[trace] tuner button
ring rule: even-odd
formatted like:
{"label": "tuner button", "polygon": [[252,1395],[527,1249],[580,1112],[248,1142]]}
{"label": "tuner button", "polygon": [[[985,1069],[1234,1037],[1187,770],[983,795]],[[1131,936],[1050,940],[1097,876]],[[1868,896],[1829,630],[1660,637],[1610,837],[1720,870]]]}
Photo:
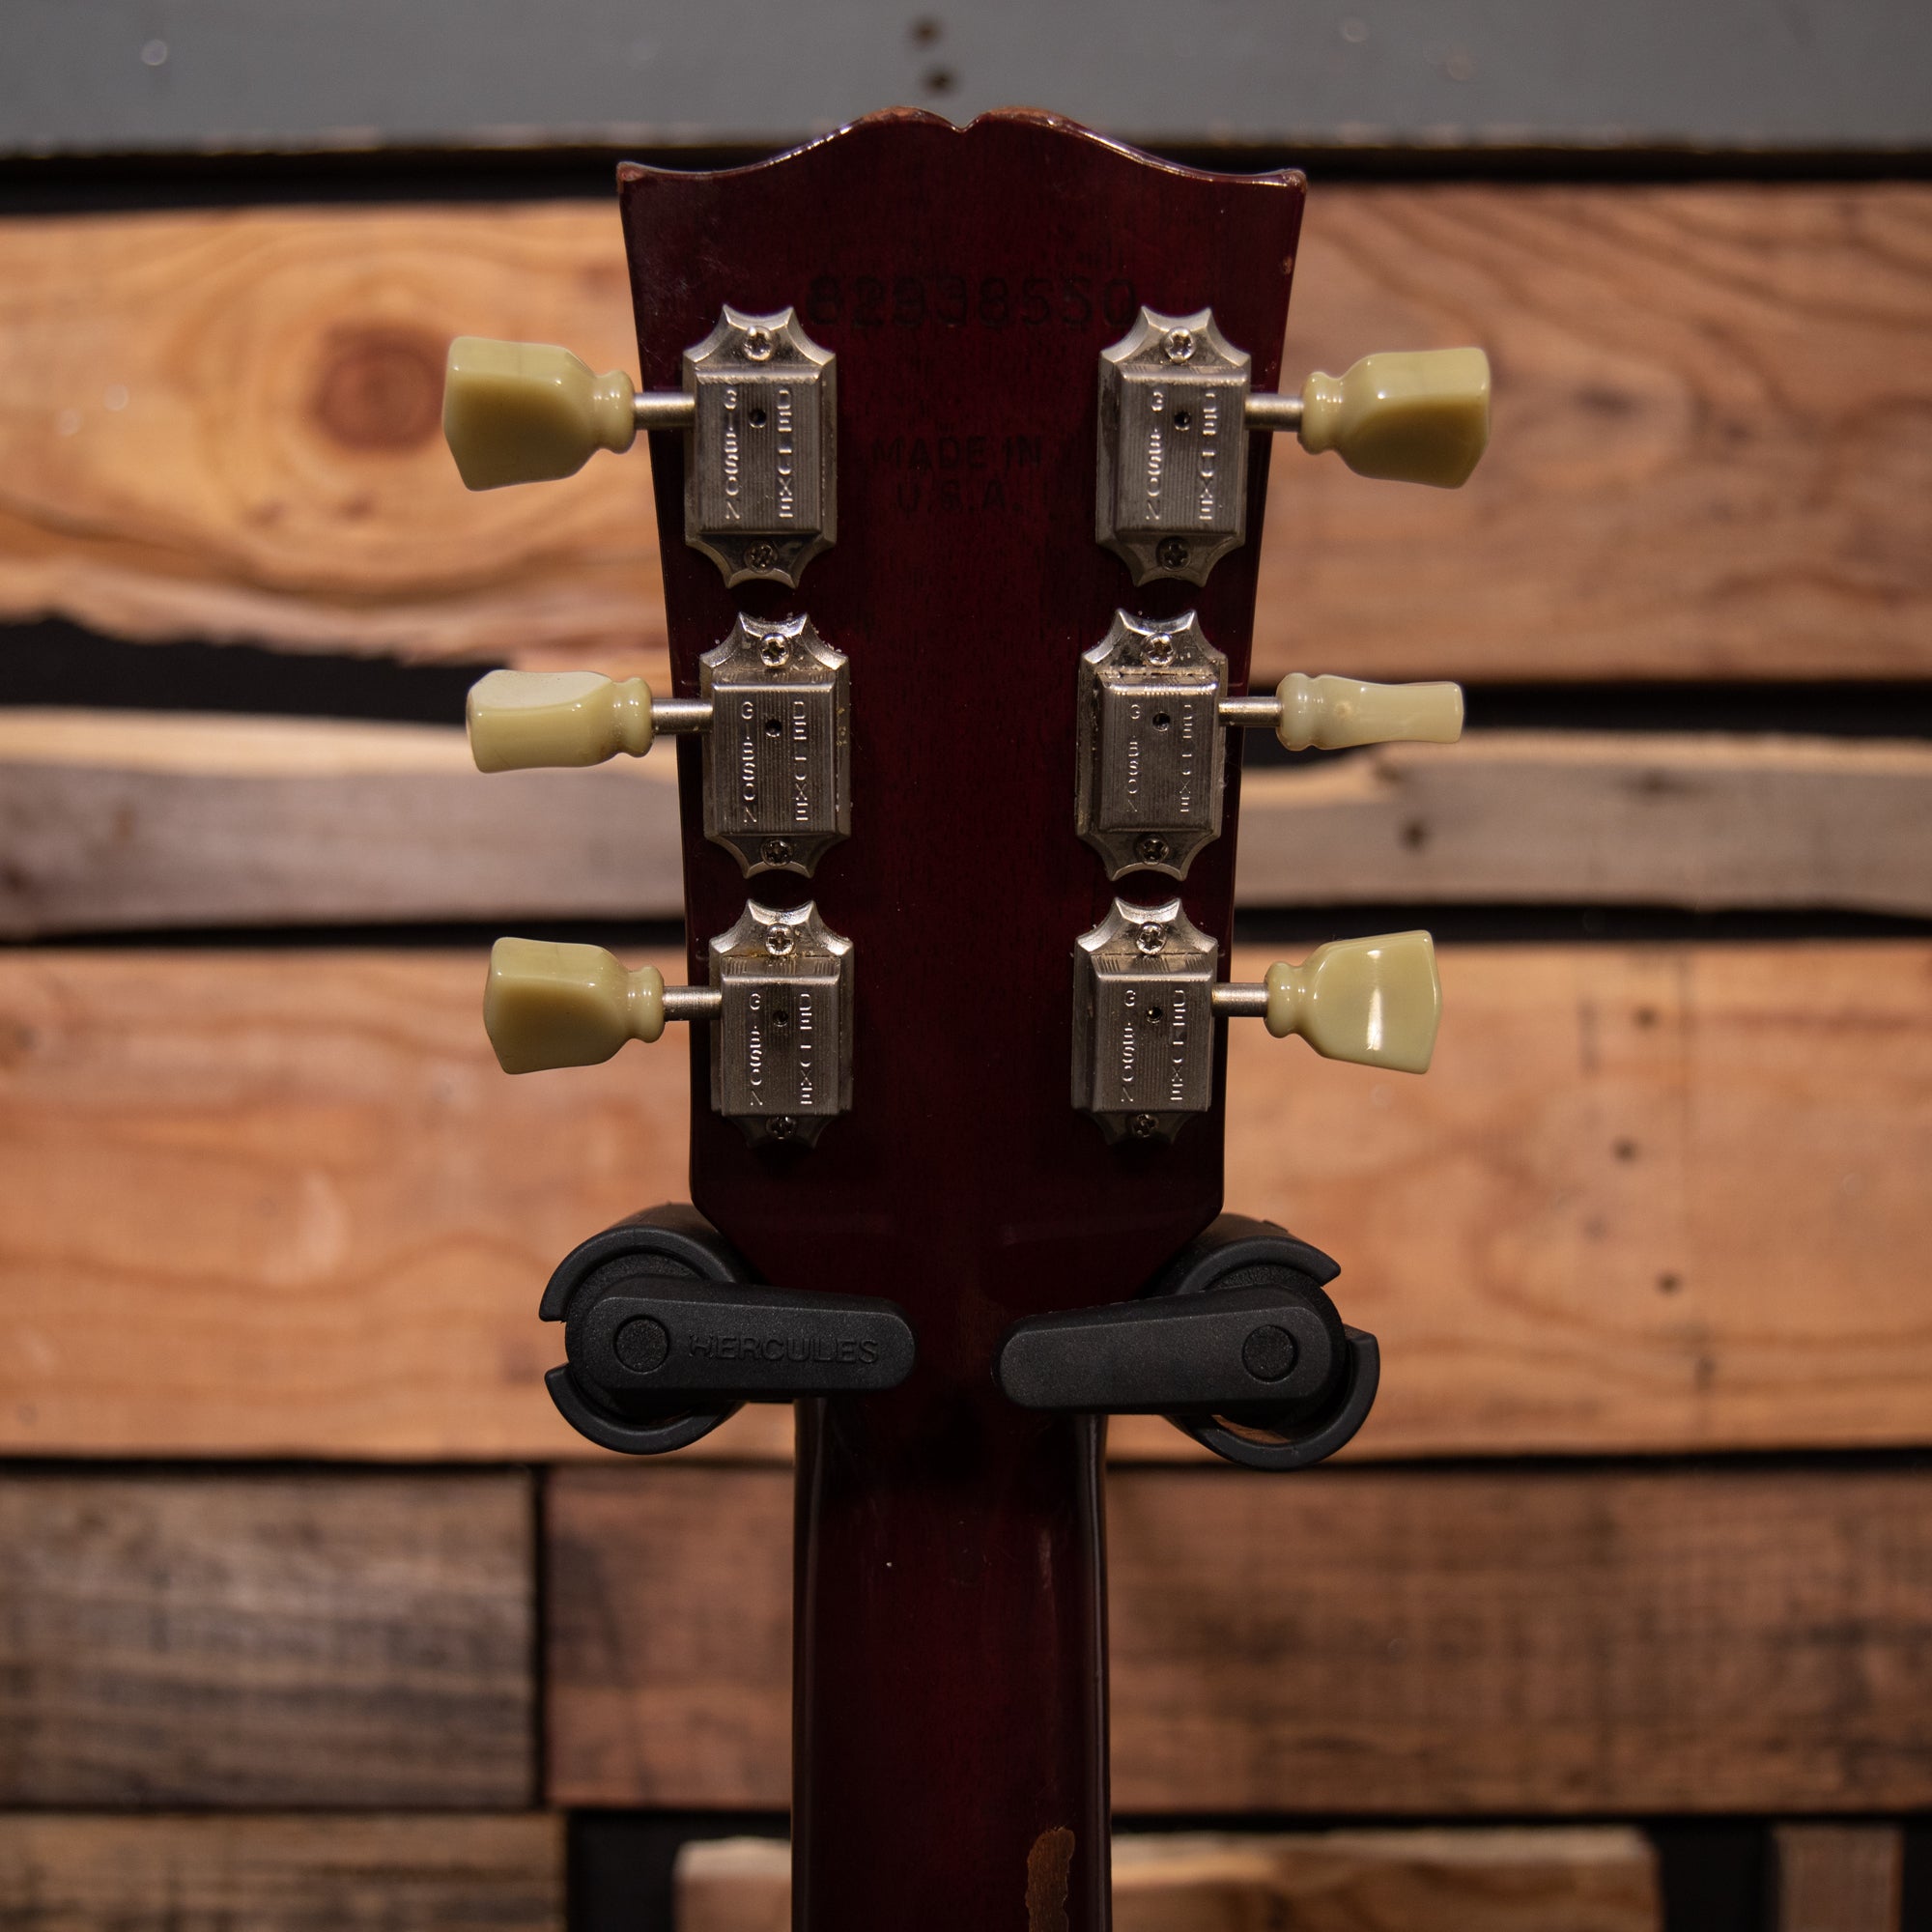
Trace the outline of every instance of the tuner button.
{"label": "tuner button", "polygon": [[451,343],[447,360],[442,420],[444,436],[464,482],[472,492],[575,474],[599,447],[620,453],[631,448],[637,431],[636,389],[621,370],[599,376],[578,357],[560,347],[460,336]]}
{"label": "tuner button", "polygon": [[1378,685],[1328,674],[1312,677],[1295,671],[1285,677],[1276,690],[1280,713],[1275,732],[1287,750],[1336,749],[1397,741],[1453,743],[1462,737],[1464,699],[1460,686],[1449,681]]}
{"label": "tuner button", "polygon": [[1268,1033],[1277,1037],[1298,1033],[1322,1057],[1416,1073],[1428,1070],[1440,1016],[1440,988],[1431,934],[1419,930],[1377,937],[1331,942],[1317,949],[1301,966],[1277,961],[1266,971],[1264,1018]]}
{"label": "tuner button", "polygon": [[1491,376],[1487,355],[1474,348],[1372,355],[1357,361],[1340,380],[1317,371],[1302,389],[1299,435],[1302,446],[1313,454],[1334,448],[1349,468],[1366,476],[1455,488],[1466,481],[1484,451],[1489,438]]}
{"label": "tuner button", "polygon": [[477,769],[488,772],[543,767],[586,766],[604,762],[621,751],[639,757],[649,750],[654,734],[652,693],[641,678],[615,681],[594,672],[521,672],[501,668],[488,674],[470,688],[466,705],[469,743]]}
{"label": "tuner button", "polygon": [[510,1073],[600,1063],[611,1058],[627,1039],[657,1040],[667,1019],[664,977],[649,965],[630,973],[604,948],[505,937],[493,947],[484,1004],[485,1027],[501,1067]]}

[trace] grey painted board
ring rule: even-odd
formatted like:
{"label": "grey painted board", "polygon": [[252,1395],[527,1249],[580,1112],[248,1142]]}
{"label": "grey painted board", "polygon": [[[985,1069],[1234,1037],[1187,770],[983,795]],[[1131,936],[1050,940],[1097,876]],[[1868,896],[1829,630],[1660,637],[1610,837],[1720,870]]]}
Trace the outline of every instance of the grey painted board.
{"label": "grey painted board", "polygon": [[1915,0],[716,0],[701,9],[650,0],[8,0],[0,32],[0,153],[421,147],[780,143],[890,104],[924,104],[957,119],[1015,101],[1049,106],[1115,133],[1153,142],[1225,141],[1339,146],[1660,146],[1758,150],[1891,149],[1932,146],[1932,8]]}

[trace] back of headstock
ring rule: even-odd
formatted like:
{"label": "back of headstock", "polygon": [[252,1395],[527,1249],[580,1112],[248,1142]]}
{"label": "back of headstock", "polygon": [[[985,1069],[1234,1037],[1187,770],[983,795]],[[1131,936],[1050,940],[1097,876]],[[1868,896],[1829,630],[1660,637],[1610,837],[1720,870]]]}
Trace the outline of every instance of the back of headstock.
{"label": "back of headstock", "polygon": [[[1245,689],[1269,439],[1250,432],[1287,426],[1370,470],[1443,481],[1473,443],[1475,372],[1393,365],[1274,394],[1304,192],[1299,175],[1220,177],[1157,163],[1043,114],[989,115],[966,129],[912,112],[875,117],[777,161],[717,174],[620,171],[645,392],[478,344],[453,395],[452,443],[483,483],[551,472],[651,430],[675,697],[585,682],[483,686],[471,716],[481,762],[583,762],[678,731],[691,987],[669,988],[562,948],[498,953],[492,1035],[518,1068],[598,1058],[680,1017],[692,1025],[692,1201],[791,1309],[732,1288],[740,1327],[792,1321],[792,1360],[811,1362],[875,1321],[873,1359],[833,1364],[800,1406],[795,1922],[828,1926],[1105,1924],[1107,1816],[1098,1448],[1107,1409],[1188,1409],[1201,1439],[1240,1455],[1213,1391],[1258,1318],[1200,1295],[1184,1333],[1167,1301],[1110,1317],[1172,1262],[1186,1275],[1221,1205],[1224,1022],[1251,1016],[1376,1065],[1426,1065],[1436,996],[1424,935],[1341,951],[1245,989],[1221,983],[1232,922],[1241,724],[1273,724],[1297,744],[1455,734],[1461,700],[1302,678],[1269,699]],[[1299,1461],[1347,1439],[1374,1388],[1320,1288],[1334,1266],[1273,1230],[1229,1229],[1213,1268],[1269,1255],[1300,1284],[1264,1329],[1327,1393]],[[693,1439],[735,1393],[785,1393],[721,1371],[660,1426],[643,1396],[667,1356],[623,1356],[643,1449]],[[574,1365],[639,1334],[635,1285],[571,1336]],[[656,1236],[664,1273],[730,1282],[694,1222]],[[561,1268],[546,1314],[620,1263],[628,1237],[616,1230]],[[492,440],[519,408],[543,466]]]}

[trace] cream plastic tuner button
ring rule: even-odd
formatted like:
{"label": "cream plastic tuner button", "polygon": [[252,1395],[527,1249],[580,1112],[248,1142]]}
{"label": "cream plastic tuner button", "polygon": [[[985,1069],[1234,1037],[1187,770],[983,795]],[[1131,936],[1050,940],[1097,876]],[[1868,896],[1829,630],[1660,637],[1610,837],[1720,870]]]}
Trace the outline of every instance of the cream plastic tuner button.
{"label": "cream plastic tuner button", "polygon": [[696,402],[683,393],[639,395],[630,378],[620,370],[598,375],[577,356],[561,347],[459,336],[449,345],[441,426],[465,486],[473,491],[565,477],[578,471],[599,448],[621,453],[631,448],[639,428],[688,427],[695,419]]}
{"label": "cream plastic tuner button", "polygon": [[1271,720],[1280,742],[1289,750],[1338,749],[1391,742],[1458,742],[1464,723],[1462,687],[1450,681],[1378,685],[1329,674],[1311,676],[1292,671],[1276,688]]}
{"label": "cream plastic tuner button", "polygon": [[668,988],[658,969],[647,966],[629,972],[611,953],[596,946],[507,938],[493,947],[484,1003],[485,1027],[501,1067],[509,1073],[597,1064],[611,1058],[628,1039],[657,1040],[668,1019],[694,1020],[714,1017],[722,1003],[719,993],[705,988]]}
{"label": "cream plastic tuner button", "polygon": [[1339,379],[1318,372],[1309,376],[1298,397],[1251,397],[1248,421],[1252,428],[1295,428],[1303,448],[1314,454],[1334,449],[1350,469],[1365,476],[1455,488],[1466,481],[1486,449],[1490,428],[1491,373],[1487,355],[1476,348],[1381,353],[1361,358]]}
{"label": "cream plastic tuner button", "polygon": [[1440,988],[1431,934],[1418,930],[1369,938],[1338,941],[1320,947],[1299,967],[1283,961],[1270,966],[1263,983],[1217,986],[1211,1000],[1216,1012],[1262,1018],[1274,1037],[1297,1033],[1322,1057],[1414,1073],[1428,1070],[1440,1017]]}
{"label": "cream plastic tuner button", "polygon": [[469,742],[477,769],[490,772],[547,767],[587,766],[602,763],[621,752],[641,757],[658,732],[702,731],[709,725],[714,708],[709,700],[656,699],[640,677],[617,681],[594,672],[521,672],[505,669],[490,672],[470,689],[466,706]]}

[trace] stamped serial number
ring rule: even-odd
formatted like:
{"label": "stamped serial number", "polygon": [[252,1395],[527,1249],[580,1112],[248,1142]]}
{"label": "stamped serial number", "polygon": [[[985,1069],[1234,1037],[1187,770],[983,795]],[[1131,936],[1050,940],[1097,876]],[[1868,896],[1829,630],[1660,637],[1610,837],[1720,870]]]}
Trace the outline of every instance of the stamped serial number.
{"label": "stamped serial number", "polygon": [[1140,309],[1134,283],[1122,276],[1103,280],[1081,275],[980,276],[934,273],[891,276],[816,276],[810,284],[805,310],[810,323],[821,327],[838,327],[921,328],[932,323],[947,327],[1087,327],[1098,319],[1114,329],[1124,328]]}

